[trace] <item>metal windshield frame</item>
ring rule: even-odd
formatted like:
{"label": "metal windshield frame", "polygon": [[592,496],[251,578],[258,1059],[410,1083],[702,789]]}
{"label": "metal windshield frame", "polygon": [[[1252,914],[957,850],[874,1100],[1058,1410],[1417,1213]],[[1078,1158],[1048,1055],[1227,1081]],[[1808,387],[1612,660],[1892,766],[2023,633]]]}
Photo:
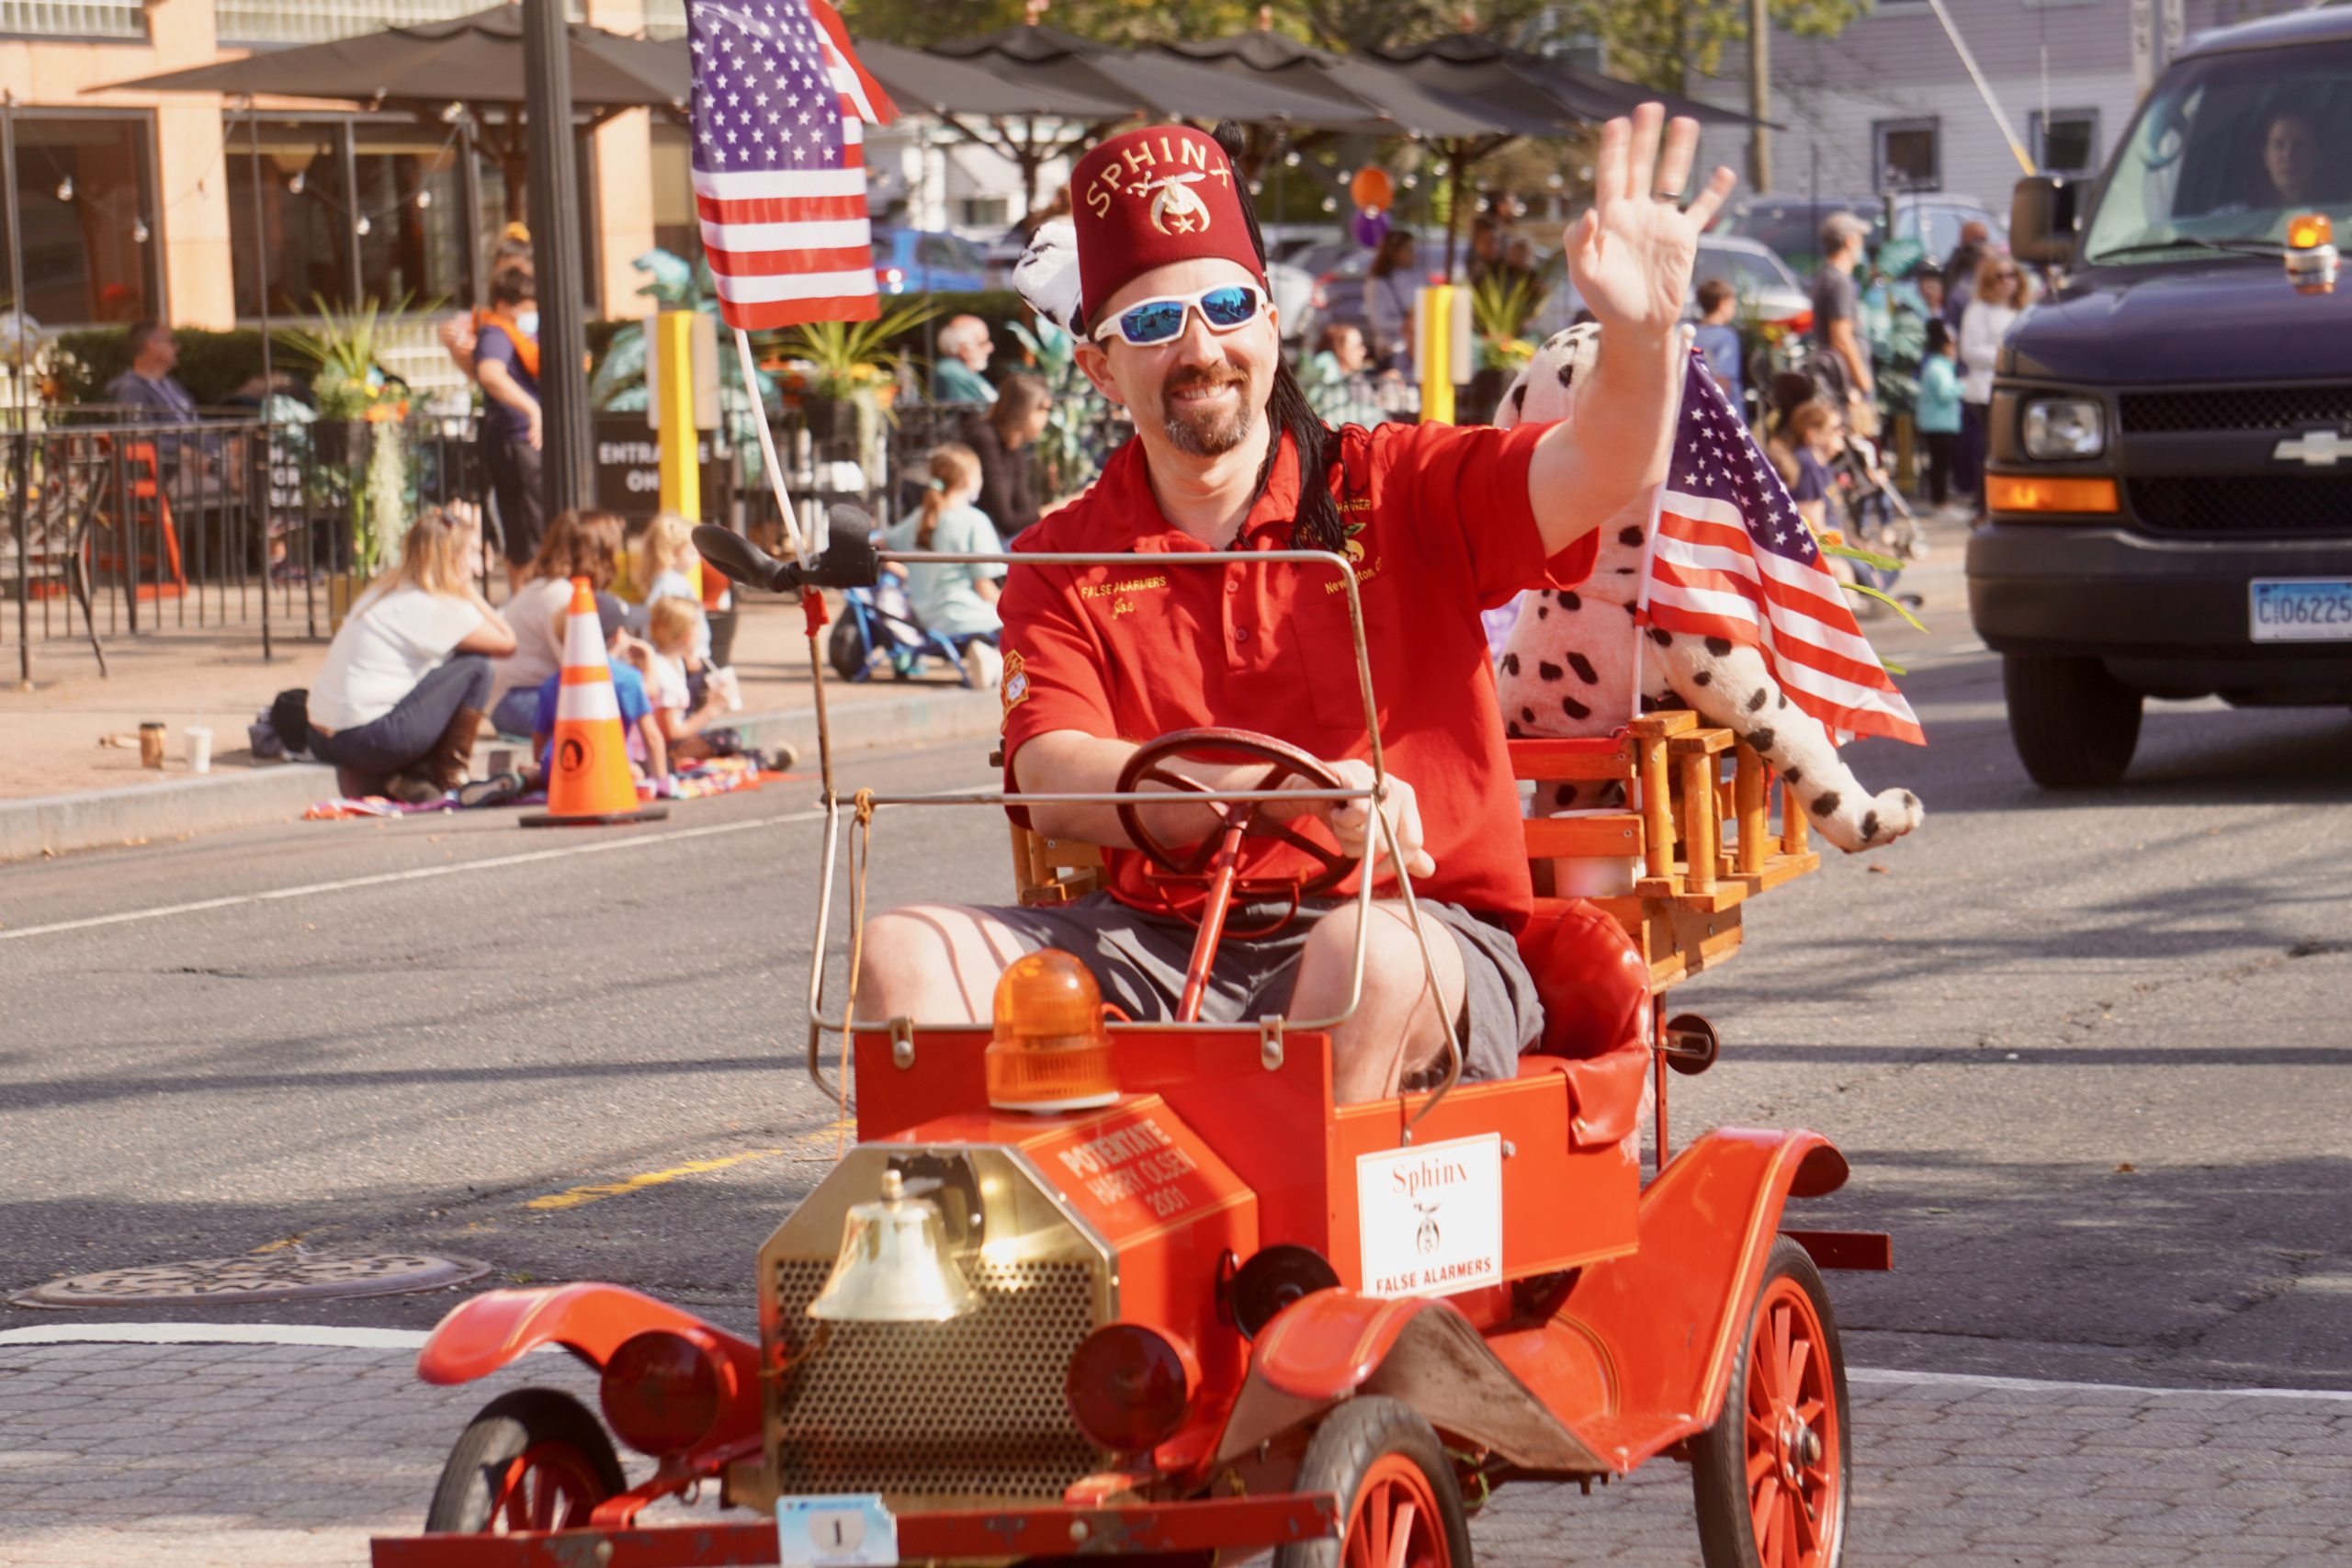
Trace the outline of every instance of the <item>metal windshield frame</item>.
{"label": "metal windshield frame", "polygon": [[[1335,551],[1289,549],[1259,551],[1102,552],[878,552],[879,563],[1028,566],[1329,566],[1337,570],[1345,593],[1374,782],[1372,789],[1204,792],[1175,797],[1165,792],[1027,794],[998,789],[865,795],[865,803],[876,811],[953,806],[1171,804],[1233,804],[1283,799],[1370,800],[1385,788],[1387,777],[1372,682],[1361,599],[1352,563]],[[820,769],[825,839],[807,997],[807,1067],[812,1080],[831,1098],[842,1093],[821,1072],[820,1047],[828,1033],[842,1038],[842,1073],[848,1077],[853,1037],[863,1031],[906,1040],[922,1032],[986,1027],[973,1021],[863,1020],[854,1017],[854,998],[846,999],[840,1018],[827,1016],[824,991],[831,908],[843,825],[826,705],[824,660],[812,628],[809,648]],[[1328,1032],[1352,1018],[1361,1004],[1373,901],[1374,840],[1368,832],[1355,897],[1358,915],[1346,1006],[1329,1018],[1301,1020],[1274,1015],[1257,1021],[1261,1042],[1278,1042],[1282,1031]],[[1419,946],[1429,991],[1441,994],[1429,936],[1390,822],[1375,808],[1371,816]],[[1464,1045],[1451,1021],[1444,1021],[1449,1056],[1444,1079],[1410,1120],[1418,1123],[1461,1078]],[[1206,1022],[1130,1022],[1114,1019],[1110,1031],[1229,1032],[1247,1025]]]}

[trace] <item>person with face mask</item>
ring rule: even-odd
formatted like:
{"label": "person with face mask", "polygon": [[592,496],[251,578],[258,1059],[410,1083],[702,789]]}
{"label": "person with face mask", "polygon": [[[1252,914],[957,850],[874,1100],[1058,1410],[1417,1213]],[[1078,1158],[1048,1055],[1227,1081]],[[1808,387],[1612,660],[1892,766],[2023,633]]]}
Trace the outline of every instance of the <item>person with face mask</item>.
{"label": "person with face mask", "polygon": [[[1230,162],[1239,136],[1158,125],[1111,138],[1078,164],[1072,229],[1042,231],[1014,278],[1030,302],[1072,328],[1083,372],[1136,425],[1089,491],[1023,534],[1017,552],[1128,552],[1147,558],[1113,566],[1013,565],[1001,600],[1005,784],[1015,795],[1110,793],[1142,739],[1197,727],[1238,726],[1297,746],[1357,790],[1374,783],[1348,602],[1329,564],[1183,566],[1189,554],[1313,549],[1346,558],[1359,589],[1387,771],[1382,801],[1302,798],[1266,808],[1283,832],[1353,859],[1388,826],[1418,895],[1418,932],[1390,868],[1377,862],[1361,1005],[1330,1033],[1337,1098],[1373,1100],[1434,1072],[1459,1039],[1470,1077],[1507,1077],[1541,1028],[1541,1009],[1512,935],[1532,911],[1532,888],[1480,610],[1528,587],[1569,588],[1593,570],[1597,527],[1645,495],[1664,476],[1683,371],[1679,321],[1702,230],[1736,181],[1721,168],[1686,207],[1698,127],[1650,105],[1602,130],[1593,208],[1566,235],[1570,277],[1607,331],[1571,420],[1512,428],[1394,423],[1331,428],[1314,413],[1285,360],[1248,187]],[[856,1016],[984,1020],[1005,965],[1048,945],[1077,954],[1113,1000],[1136,1020],[1174,1018],[1193,935],[1182,892],[1155,875],[1113,806],[1042,802],[1012,814],[1037,833],[1105,847],[1110,891],[1051,908],[910,907],[867,923]],[[1307,901],[1272,933],[1223,942],[1201,1016],[1209,1021],[1335,1015],[1345,1010],[1359,926],[1352,897]],[[1176,803],[1139,807],[1141,825],[1166,844],[1200,840],[1214,829],[1206,808]],[[1314,789],[1297,777],[1261,786],[1268,767],[1209,759],[1180,764],[1210,789]],[[1313,859],[1292,845],[1256,838],[1246,848],[1250,876],[1312,875]]]}
{"label": "person with face mask", "polygon": [[537,396],[538,344],[535,279],[530,267],[511,265],[492,275],[489,306],[477,338],[473,365],[485,397],[481,440],[503,533],[510,587],[520,585],[546,534],[541,479],[542,414]]}

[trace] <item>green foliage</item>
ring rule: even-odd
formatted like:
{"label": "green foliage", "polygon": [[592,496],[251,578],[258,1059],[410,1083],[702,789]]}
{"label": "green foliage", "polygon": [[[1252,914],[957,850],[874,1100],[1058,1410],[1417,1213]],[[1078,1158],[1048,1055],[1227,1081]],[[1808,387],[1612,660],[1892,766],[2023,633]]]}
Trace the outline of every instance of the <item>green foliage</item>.
{"label": "green foliage", "polygon": [[895,345],[940,314],[939,305],[927,296],[900,296],[901,300],[871,321],[809,322],[762,343],[763,347],[775,348],[808,367],[802,378],[807,390],[817,397],[838,400],[895,379],[910,356]]}
{"label": "green foliage", "polygon": [[[311,387],[321,418],[344,419],[361,417],[381,399],[399,394],[386,388],[380,367],[387,320],[411,313],[412,298],[405,294],[389,304],[372,297],[341,313],[324,298],[314,294],[312,303],[319,324],[279,329],[275,340],[299,360],[315,367]],[[416,309],[426,311],[438,309],[437,301]]]}
{"label": "green foliage", "polygon": [[[181,351],[174,374],[200,407],[221,404],[260,376],[262,369],[262,333],[251,328],[221,333],[181,327],[174,331]],[[110,326],[60,333],[51,343],[52,375],[61,399],[69,403],[103,403],[110,382],[130,367],[125,328]]]}
{"label": "green foliage", "polygon": [[[1565,31],[1596,37],[1603,45],[1611,73],[1668,91],[1682,92],[1690,73],[1713,73],[1720,65],[1724,45],[1747,38],[1748,0],[1565,0],[1557,8]],[[1802,37],[1834,37],[1868,8],[1869,0],[1769,0],[1770,16],[1776,26]]]}

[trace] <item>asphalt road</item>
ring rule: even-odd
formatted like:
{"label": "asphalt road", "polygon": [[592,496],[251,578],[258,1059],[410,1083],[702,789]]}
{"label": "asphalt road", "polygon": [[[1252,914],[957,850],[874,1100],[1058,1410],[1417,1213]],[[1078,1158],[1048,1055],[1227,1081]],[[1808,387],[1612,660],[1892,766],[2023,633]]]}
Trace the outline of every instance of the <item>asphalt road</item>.
{"label": "asphalt road", "polygon": [[[1897,1271],[1832,1277],[1857,1364],[2146,1384],[2352,1388],[2352,726],[2340,712],[2233,713],[2207,705],[2155,710],[2131,780],[2108,792],[2050,796],[2026,784],[2004,734],[1996,662],[1973,643],[1948,561],[1924,574],[1937,631],[1889,637],[1933,741],[1924,753],[1872,741],[1851,754],[1866,784],[1914,787],[1929,813],[1916,838],[1791,886],[1751,908],[1747,951],[1678,996],[1714,1018],[1728,1043],[1714,1073],[1674,1085],[1677,1139],[1713,1123],[1813,1125],[1847,1149],[1855,1180],[1806,1221],[1892,1231]],[[0,1294],[62,1274],[299,1245],[450,1250],[489,1261],[506,1280],[610,1278],[749,1325],[754,1248],[828,1166],[835,1111],[798,1070],[819,840],[810,784],[787,781],[758,794],[681,806],[662,827],[553,836],[517,830],[509,814],[395,823],[293,824],[0,870]],[[980,811],[887,817],[875,842],[874,897],[1004,897],[1009,886],[1000,820]],[[987,779],[981,745],[853,757],[846,782],[934,788]],[[426,1326],[452,1299],[435,1294],[240,1309],[246,1320]]]}

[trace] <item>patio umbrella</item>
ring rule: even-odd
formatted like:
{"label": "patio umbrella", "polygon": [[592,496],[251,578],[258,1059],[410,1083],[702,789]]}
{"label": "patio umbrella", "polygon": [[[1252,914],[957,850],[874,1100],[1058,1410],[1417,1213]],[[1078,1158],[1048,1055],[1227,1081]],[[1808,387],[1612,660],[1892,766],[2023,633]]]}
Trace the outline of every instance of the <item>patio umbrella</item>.
{"label": "patio umbrella", "polygon": [[[522,8],[503,5],[469,16],[407,26],[131,80],[88,90],[201,91],[249,95],[269,94],[436,108],[447,104],[520,106],[525,100]],[[688,54],[684,46],[652,43],[576,23],[569,25],[573,102],[608,110],[634,107],[684,108],[689,96]]]}
{"label": "patio umbrella", "polygon": [[1357,119],[1371,119],[1363,105],[1326,90],[1305,93],[1293,85],[1229,74],[1159,50],[1125,51],[1039,26],[1023,24],[984,37],[935,45],[928,52],[973,63],[1019,84],[1069,90],[1127,103],[1136,110],[1169,118],[1322,124],[1322,117],[1341,111]]}
{"label": "patio umbrella", "polygon": [[[1520,135],[1557,135],[1625,114],[1643,102],[1660,102],[1669,114],[1713,123],[1747,123],[1746,116],[1636,84],[1623,82],[1547,57],[1510,49],[1479,36],[1455,32],[1405,49],[1372,51],[1363,61],[1406,79],[1435,101],[1487,116],[1490,126],[1487,134],[1434,139],[1449,164],[1450,211],[1457,211],[1467,165],[1487,156]],[[1456,254],[1455,231],[1449,227],[1446,264],[1450,276]]]}
{"label": "patio umbrella", "polygon": [[1111,127],[1136,113],[1138,106],[1125,94],[1109,95],[1001,72],[978,62],[877,42],[859,44],[859,55],[867,71],[900,106],[931,113],[961,137],[1014,163],[1022,170],[1025,213],[1036,208],[1036,174],[1043,163],[1098,138]]}

